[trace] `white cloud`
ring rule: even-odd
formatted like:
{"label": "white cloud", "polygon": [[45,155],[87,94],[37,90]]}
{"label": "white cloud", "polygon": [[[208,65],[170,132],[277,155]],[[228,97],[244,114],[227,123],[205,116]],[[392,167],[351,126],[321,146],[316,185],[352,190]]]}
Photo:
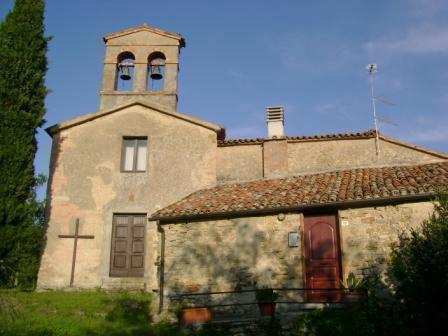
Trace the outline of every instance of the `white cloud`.
{"label": "white cloud", "polygon": [[446,127],[441,127],[414,131],[411,137],[414,141],[421,142],[435,143],[448,141],[448,126],[444,126]]}
{"label": "white cloud", "polygon": [[281,64],[291,70],[312,71],[332,70],[339,69],[352,61],[357,55],[356,47],[343,41],[334,39],[329,36],[322,36],[322,34],[287,33],[282,36],[278,36],[274,39],[269,39],[275,43],[270,42],[271,51],[279,55]]}
{"label": "white cloud", "polygon": [[314,112],[324,115],[335,117],[341,120],[347,121],[351,121],[356,120],[355,116],[352,113],[351,104],[334,102],[335,103],[327,103],[319,104],[314,107]]}
{"label": "white cloud", "polygon": [[370,54],[374,51],[380,53],[385,51],[403,53],[408,53],[421,54],[425,53],[448,52],[448,26],[436,26],[432,25],[430,26],[423,26],[409,30],[402,38],[388,40],[384,39],[385,40],[371,41],[366,43],[365,47]]}
{"label": "white cloud", "polygon": [[437,14],[441,12],[446,6],[446,0],[409,0],[410,7],[411,13],[418,17],[429,18],[427,17],[432,17]]}

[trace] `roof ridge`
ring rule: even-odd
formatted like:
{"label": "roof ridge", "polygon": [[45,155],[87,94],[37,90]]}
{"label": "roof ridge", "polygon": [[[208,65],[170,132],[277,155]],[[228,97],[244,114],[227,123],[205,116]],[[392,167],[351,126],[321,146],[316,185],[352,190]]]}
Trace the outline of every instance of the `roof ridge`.
{"label": "roof ridge", "polygon": [[[297,136],[286,136],[275,139],[296,140],[300,141],[315,140],[321,140],[344,139],[359,139],[372,138],[376,136],[376,131],[372,129],[361,132],[348,132],[330,133],[309,135]],[[231,139],[220,140],[217,145],[233,145],[253,143],[254,144],[262,143],[266,141],[273,140],[268,138],[237,138]]]}
{"label": "roof ridge", "polygon": [[164,30],[154,26],[144,23],[139,25],[131,27],[126,28],[118,31],[107,34],[103,37],[103,41],[106,42],[110,39],[113,38],[133,33],[142,30],[148,30],[153,32],[159,34],[171,37],[177,39],[181,41],[181,47],[185,46],[185,40],[182,36],[182,35],[176,32],[172,32]]}

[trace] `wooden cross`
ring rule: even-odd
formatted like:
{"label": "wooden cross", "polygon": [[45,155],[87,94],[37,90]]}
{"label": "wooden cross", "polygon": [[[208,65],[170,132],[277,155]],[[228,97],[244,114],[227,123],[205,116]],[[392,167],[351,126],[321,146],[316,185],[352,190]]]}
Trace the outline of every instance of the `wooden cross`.
{"label": "wooden cross", "polygon": [[75,231],[74,235],[60,235],[57,237],[62,238],[74,238],[74,244],[72,262],[71,270],[70,287],[73,287],[76,258],[77,250],[77,245],[78,239],[94,239],[94,235],[80,235],[78,234],[79,230],[79,218],[76,219]]}

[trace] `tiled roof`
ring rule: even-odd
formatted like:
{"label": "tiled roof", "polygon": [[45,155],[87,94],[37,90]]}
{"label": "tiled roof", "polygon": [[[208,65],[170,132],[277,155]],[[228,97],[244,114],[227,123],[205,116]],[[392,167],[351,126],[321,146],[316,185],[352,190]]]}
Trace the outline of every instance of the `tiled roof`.
{"label": "tiled roof", "polygon": [[143,23],[141,25],[128,28],[121,30],[116,32],[110,33],[103,37],[104,42],[107,42],[109,39],[129,34],[144,30],[154,32],[154,33],[167,36],[180,40],[181,44],[181,47],[185,47],[185,41],[184,39],[179,33],[171,32]]}
{"label": "tiled roof", "polygon": [[[298,136],[286,136],[282,138],[287,140],[294,141],[304,141],[327,140],[334,140],[357,139],[361,139],[372,138],[376,136],[375,130],[369,130],[364,132],[345,133],[325,134],[320,135]],[[252,138],[250,139],[231,139],[218,141],[218,146],[228,146],[246,144],[260,144],[270,139],[262,138]]]}
{"label": "tiled roof", "polygon": [[206,217],[211,215],[249,213],[290,209],[291,210],[317,206],[334,205],[373,200],[377,201],[428,196],[441,187],[448,187],[448,161],[422,165],[369,168],[364,168],[297,176],[283,179],[261,180],[243,183],[224,185],[198,191],[180,201],[160,210],[153,215],[151,219],[177,219],[197,217]]}

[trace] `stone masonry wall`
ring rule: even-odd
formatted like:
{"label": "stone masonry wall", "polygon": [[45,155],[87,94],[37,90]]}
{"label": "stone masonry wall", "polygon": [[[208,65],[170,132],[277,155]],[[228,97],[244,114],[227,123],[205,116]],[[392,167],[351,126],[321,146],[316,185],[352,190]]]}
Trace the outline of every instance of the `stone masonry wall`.
{"label": "stone masonry wall", "polygon": [[358,140],[307,141],[305,142],[288,142],[288,164],[289,174],[293,175],[326,171],[367,167],[421,164],[434,162],[438,162],[444,160],[435,156],[388,142],[380,140],[380,155],[378,160],[375,151],[375,139],[360,139]]}
{"label": "stone masonry wall", "polygon": [[223,184],[231,182],[249,181],[263,178],[263,149],[261,145],[241,145],[237,146],[218,147],[217,156],[217,182]]}
{"label": "stone masonry wall", "polygon": [[302,218],[301,214],[288,214],[282,222],[275,216],[266,216],[183,223],[164,225],[166,237],[165,258],[165,295],[180,292],[206,292],[253,288],[255,281],[259,286],[280,287],[303,287],[301,251],[300,247],[288,247],[288,232],[299,231]]}
{"label": "stone masonry wall", "polygon": [[[354,140],[299,141],[285,141],[284,146],[276,148],[271,147],[277,142],[283,144],[283,141],[268,141],[263,144],[239,145],[218,147],[217,176],[218,183],[224,183],[241,182],[264,178],[271,178],[336,170],[369,167],[421,164],[444,161],[436,156],[389,142],[380,139],[380,159],[376,157],[374,139],[358,139]],[[278,160],[281,153],[285,153],[285,162]],[[281,168],[272,170],[272,167]]]}
{"label": "stone masonry wall", "polygon": [[364,270],[371,266],[376,266],[381,269],[385,266],[390,250],[391,245],[397,238],[399,233],[416,227],[429,217],[433,209],[433,204],[429,202],[423,202],[419,203],[412,203],[393,206],[386,206],[378,207],[343,210],[339,212],[343,275],[346,277],[351,271],[358,275],[362,275]]}
{"label": "stone masonry wall", "polygon": [[[164,281],[165,285],[165,296],[176,293],[184,293],[230,291],[237,289],[251,289],[256,281],[260,286],[300,288],[304,287],[303,276],[303,236],[298,247],[288,247],[288,232],[302,232],[303,214],[287,214],[284,221],[279,221],[277,215],[180,223],[163,225],[166,236]],[[432,213],[433,205],[430,201],[389,206],[373,207],[343,210],[339,211],[339,225],[342,267],[342,276],[344,280],[351,271],[360,277],[370,266],[377,266],[381,270],[385,266],[391,245],[397,238],[399,233],[421,224]],[[243,295],[223,298],[218,296],[204,297],[209,302],[227,303],[251,300]],[[284,292],[288,299],[302,300],[301,294]]]}

